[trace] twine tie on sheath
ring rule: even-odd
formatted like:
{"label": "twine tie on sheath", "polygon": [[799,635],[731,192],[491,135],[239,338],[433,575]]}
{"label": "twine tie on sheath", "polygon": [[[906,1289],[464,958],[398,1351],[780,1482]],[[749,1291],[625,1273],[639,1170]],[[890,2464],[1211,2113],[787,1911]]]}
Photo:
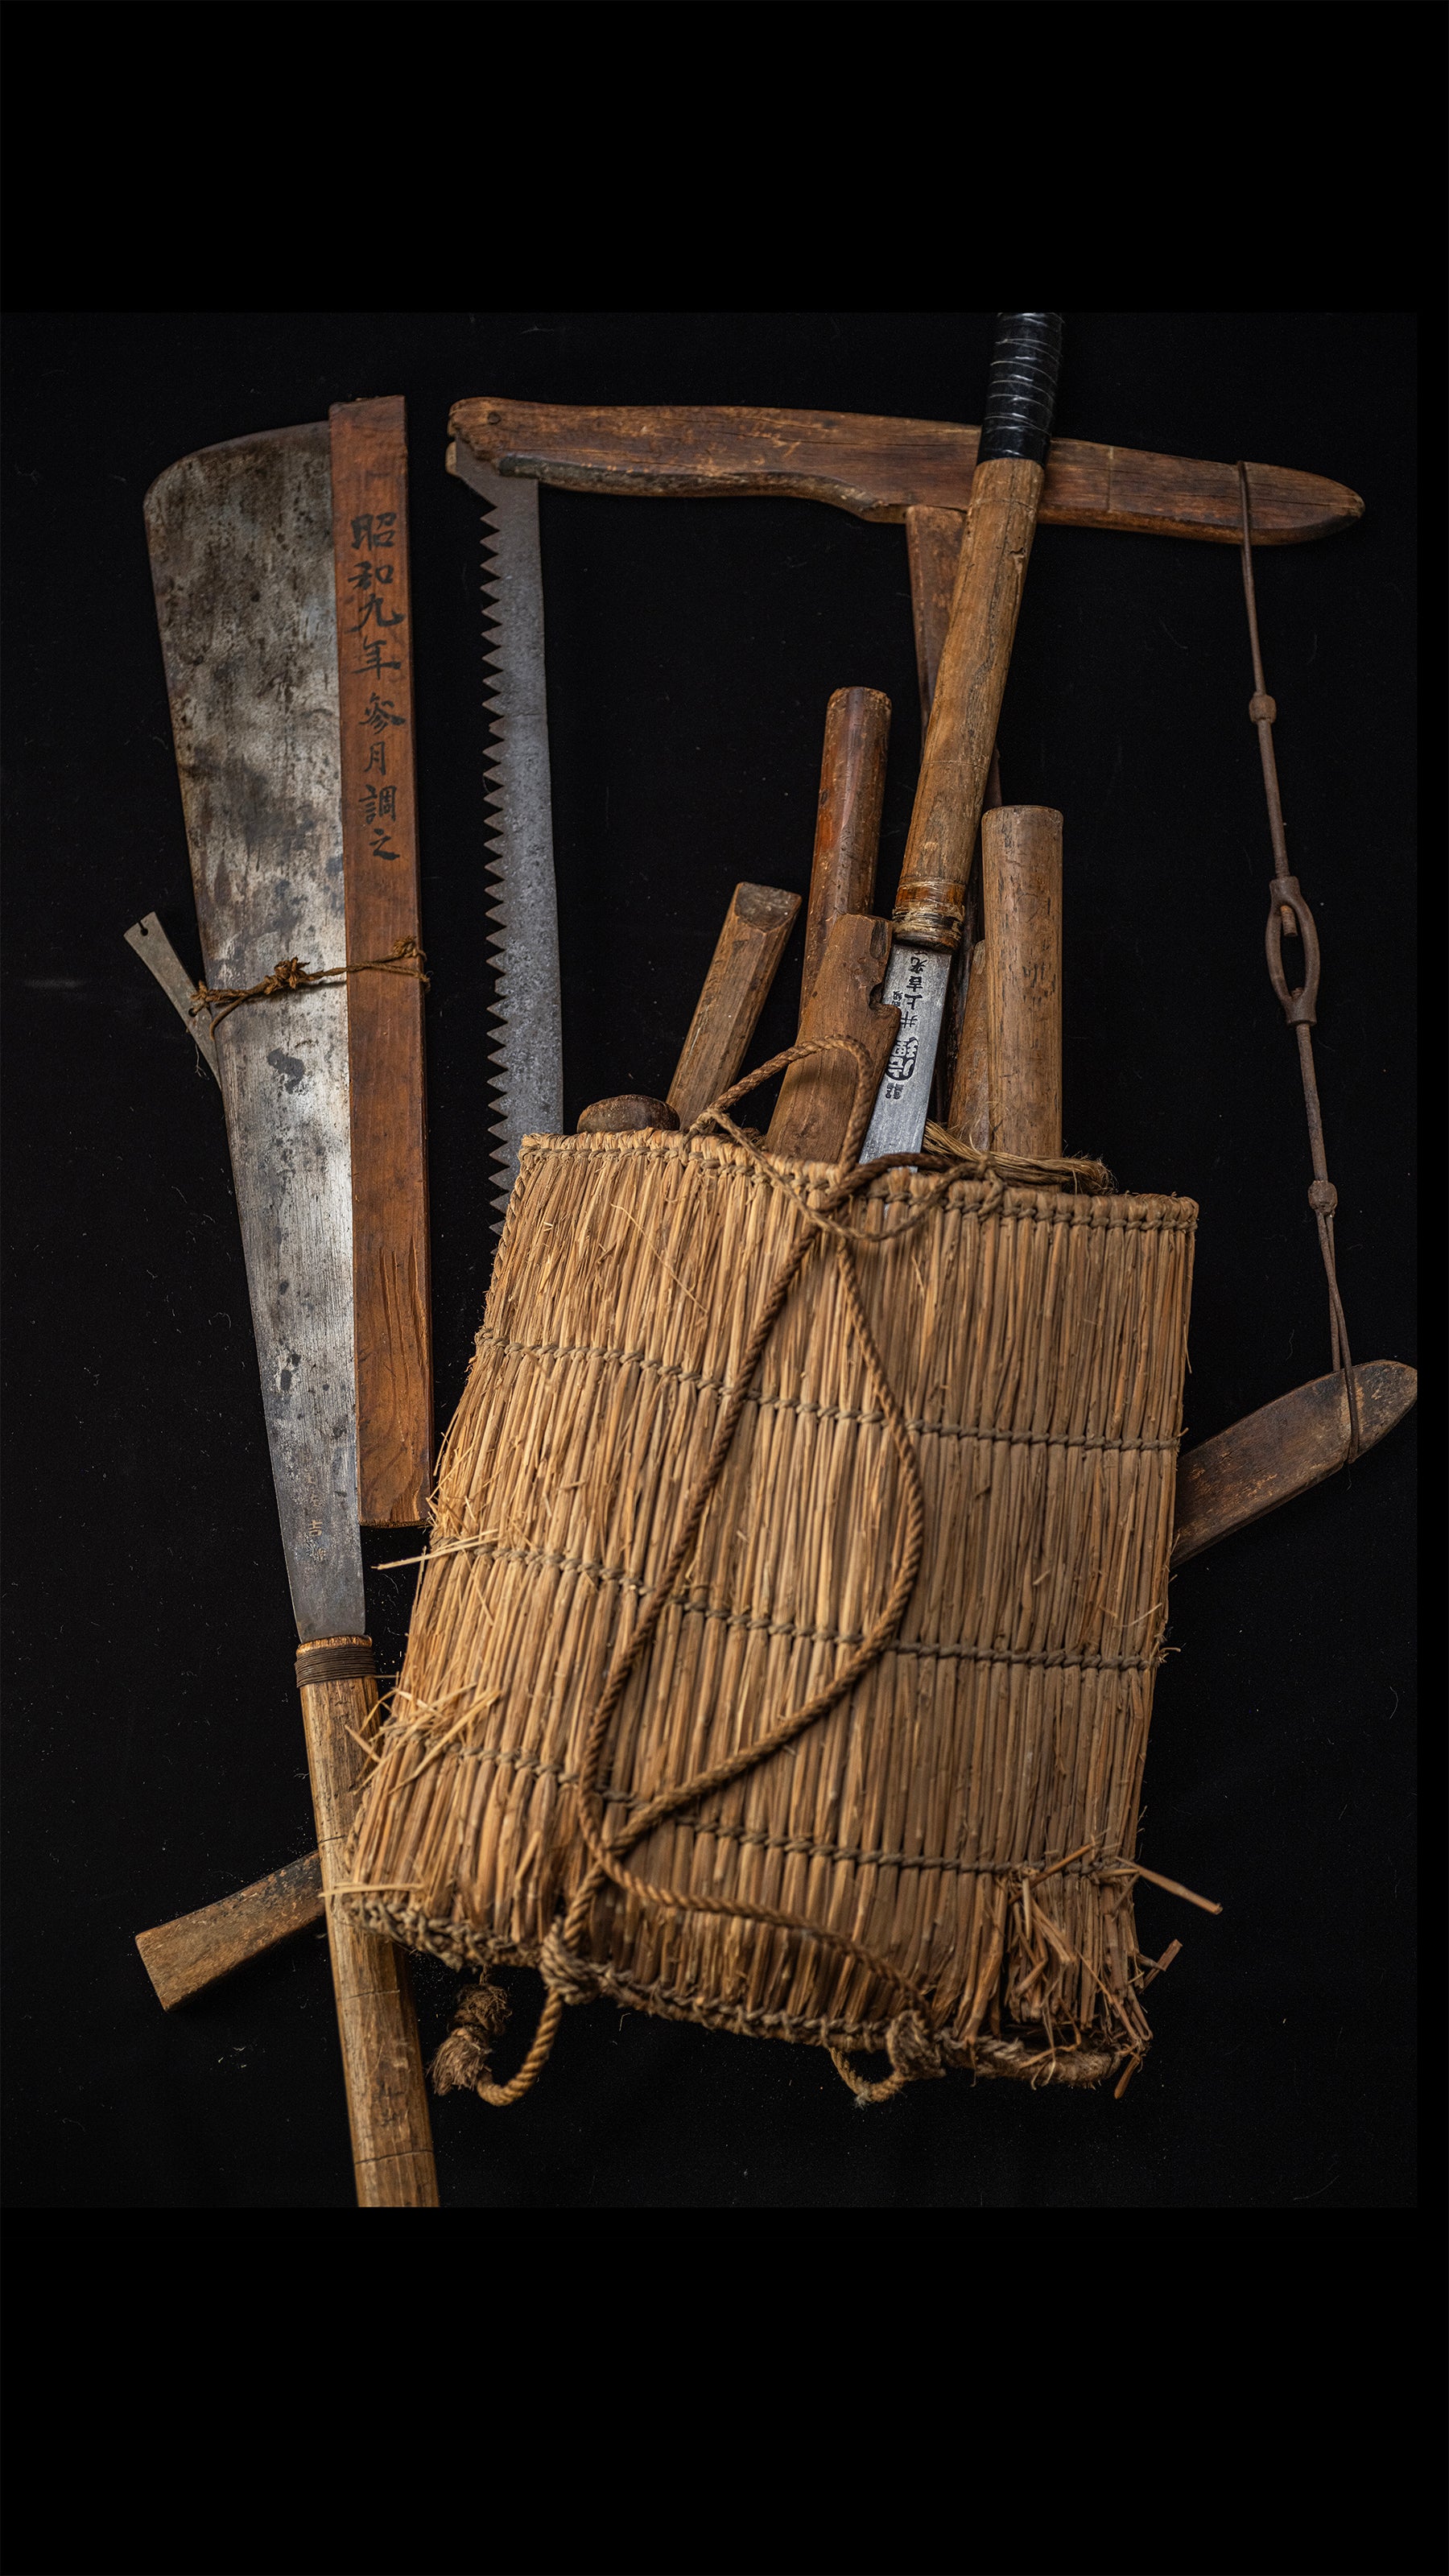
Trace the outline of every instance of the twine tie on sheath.
{"label": "twine tie on sheath", "polygon": [[209,988],[203,980],[197,985],[190,1008],[191,1017],[207,1011],[211,1034],[240,1006],[321,988],[336,987],[359,973],[376,972],[414,976],[426,987],[430,980],[424,971],[425,955],[413,937],[399,939],[387,957],[313,972],[297,957],[279,960],[272,973],[250,988]]}

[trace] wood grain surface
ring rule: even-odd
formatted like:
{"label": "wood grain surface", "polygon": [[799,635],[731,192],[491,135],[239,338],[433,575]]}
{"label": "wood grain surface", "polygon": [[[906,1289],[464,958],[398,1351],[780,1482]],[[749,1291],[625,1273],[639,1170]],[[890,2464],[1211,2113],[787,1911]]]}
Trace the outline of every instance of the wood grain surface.
{"label": "wood grain surface", "polygon": [[[878,1088],[899,1028],[899,1012],[877,1000],[889,961],[891,942],[890,925],[882,919],[843,915],[831,924],[819,973],[800,1026],[800,1040],[849,1035],[864,1045],[871,1060],[870,1097]],[[808,1059],[787,1068],[766,1139],[770,1152],[793,1159],[837,1163],[843,1150],[856,1093],[857,1069],[852,1059],[842,1052]]]}
{"label": "wood grain surface", "polygon": [[168,2011],[251,1959],[320,1920],[324,1911],[319,1858],[315,1851],[217,1902],[137,1935],[137,1946],[161,2005]]}
{"label": "wood grain surface", "polygon": [[648,1095],[627,1093],[607,1097],[587,1106],[577,1121],[577,1132],[584,1134],[642,1131],[653,1129],[676,1130],[680,1122],[670,1104]]}
{"label": "wood grain surface", "polygon": [[[1349,1411],[1343,1376],[1335,1372],[1296,1388],[1179,1456],[1172,1565],[1177,1566],[1225,1536],[1267,1515],[1337,1472],[1348,1461]],[[1403,1363],[1383,1361],[1358,1365],[1354,1371],[1362,1434],[1361,1453],[1385,1437],[1416,1401],[1417,1372]]]}
{"label": "wood grain surface", "polygon": [[1061,1152],[1062,997],[1061,990],[1062,817],[1047,807],[1008,806],[984,814],[981,827],[984,916],[987,1075],[991,1147],[1027,1158],[1055,1159]]}
{"label": "wood grain surface", "polygon": [[977,941],[971,950],[963,1013],[949,1098],[947,1124],[952,1132],[984,1153],[990,1146],[990,1103],[987,1034],[987,1006],[988,986],[985,941]]}
{"label": "wood grain surface", "polygon": [[1042,488],[1042,469],[1026,458],[989,460],[977,472],[946,640],[942,649],[894,917],[896,936],[930,947],[955,947],[964,927],[966,891],[995,747],[998,723]]}
{"label": "wood grain surface", "polygon": [[905,518],[923,736],[929,722],[941,656],[947,633],[965,526],[965,512],[917,505],[906,510]]}
{"label": "wood grain surface", "polygon": [[[360,1930],[337,1906],[326,1909],[359,2207],[437,2207],[438,2201],[425,2082],[404,1953],[396,1944]],[[375,1680],[342,1680],[300,1685],[324,1894],[345,1877],[345,1851],[377,1726]],[[313,1644],[341,1645],[357,1641],[332,1637]]]}
{"label": "wood grain surface", "polygon": [[[347,985],[352,1164],[359,1517],[363,1525],[412,1526],[425,1520],[431,1472],[433,1392],[423,1039],[423,984],[416,975],[369,972],[352,976]],[[409,575],[405,406],[400,397],[333,405],[330,423],[348,964],[387,958],[405,938],[421,943]]]}
{"label": "wood grain surface", "polygon": [[873,689],[855,687],[836,691],[828,702],[807,917],[801,1003],[802,1019],[820,969],[830,925],[844,914],[867,915],[873,906],[891,713],[890,698]]}
{"label": "wood grain surface", "polygon": [[[454,404],[449,421],[451,437],[484,466],[567,488],[640,496],[781,496],[819,499],[871,520],[900,521],[913,504],[963,512],[969,504],[979,436],[976,426],[867,415],[740,407],[608,407],[535,403],[483,396]],[[1049,449],[1042,514],[1046,522],[1186,537],[1227,544],[1239,543],[1240,511],[1236,466],[1058,438]],[[1359,496],[1328,477],[1255,463],[1249,469],[1256,544],[1300,543],[1348,526],[1363,513]]]}
{"label": "wood grain surface", "polygon": [[667,1096],[679,1127],[687,1127],[736,1080],[801,903],[798,895],[772,887],[744,882],[736,886]]}

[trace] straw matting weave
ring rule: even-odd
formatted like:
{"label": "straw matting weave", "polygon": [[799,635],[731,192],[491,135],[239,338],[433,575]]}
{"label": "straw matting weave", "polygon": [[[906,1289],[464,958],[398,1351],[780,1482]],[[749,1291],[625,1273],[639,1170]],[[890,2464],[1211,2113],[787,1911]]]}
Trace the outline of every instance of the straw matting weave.
{"label": "straw matting weave", "polygon": [[[1189,1200],[1006,1186],[1002,1179],[894,1169],[835,1206],[836,1233],[811,1226],[834,1177],[701,1131],[528,1140],[468,1383],[443,1451],[433,1529],[399,1686],[352,1845],[347,1903],[370,1926],[455,1964],[542,1963],[554,2006],[601,1992],[646,2010],[841,2051],[890,2050],[893,2072],[869,2097],[952,2063],[1034,2079],[1096,2081],[1148,2046],[1132,1905],[1139,1792],[1163,1627],[1196,1209]],[[586,1739],[651,1605],[656,1623],[597,1735],[595,1842],[621,1849],[651,1800],[747,1752],[890,1635],[853,1687],[762,1761],[651,1825],[611,1876],[590,1865],[578,1792]],[[656,1599],[759,1317],[792,1255],[798,1263],[751,1379],[692,1547]],[[920,1553],[902,1613],[888,1609],[909,1545]],[[826,1938],[728,1909],[783,1914]]]}

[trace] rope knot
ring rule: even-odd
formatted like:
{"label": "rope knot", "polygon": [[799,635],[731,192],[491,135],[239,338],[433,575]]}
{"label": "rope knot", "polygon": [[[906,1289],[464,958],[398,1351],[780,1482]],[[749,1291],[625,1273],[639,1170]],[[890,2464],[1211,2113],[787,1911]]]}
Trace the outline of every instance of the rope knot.
{"label": "rope knot", "polygon": [[887,2027],[886,2044],[893,2070],[903,2083],[944,2076],[946,2068],[939,2040],[915,2010],[906,2007]]}
{"label": "rope knot", "polygon": [[295,992],[303,989],[312,979],[303,961],[295,957],[278,960],[271,975],[264,979],[261,989],[262,996],[270,997],[283,992]]}
{"label": "rope knot", "polygon": [[1315,1179],[1309,1186],[1307,1194],[1310,1206],[1318,1216],[1326,1216],[1333,1213],[1338,1203],[1338,1195],[1335,1187],[1330,1181]]}
{"label": "rope knot", "polygon": [[509,2005],[503,1990],[484,1981],[461,1992],[455,2009],[454,2026],[433,2058],[430,2074],[434,2091],[440,2095],[455,2089],[475,2089],[488,2078],[492,2045],[509,2020]]}
{"label": "rope knot", "polygon": [[561,1929],[556,1923],[546,1936],[540,1952],[539,1969],[551,1993],[565,2004],[583,2004],[592,2000],[598,1991],[596,1970],[566,1947]]}

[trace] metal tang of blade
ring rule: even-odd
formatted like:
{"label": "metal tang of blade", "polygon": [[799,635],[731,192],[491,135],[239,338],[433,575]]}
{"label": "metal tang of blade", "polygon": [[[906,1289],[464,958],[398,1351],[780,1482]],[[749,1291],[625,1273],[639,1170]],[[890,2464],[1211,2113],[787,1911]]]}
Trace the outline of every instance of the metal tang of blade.
{"label": "metal tang of blade", "polygon": [[493,1051],[495,1205],[499,1222],[517,1173],[522,1138],[529,1133],[557,1134],[562,1129],[562,1048],[557,909],[553,852],[537,482],[497,475],[454,450],[454,468],[484,502],[493,520],[484,532],[485,615],[493,628],[485,643],[485,707],[493,732],[487,763],[492,900],[490,946],[496,977],[493,1011],[500,1027]]}
{"label": "metal tang of blade", "polygon": [[[231,442],[188,456],[161,475],[146,498],[147,528],[207,983],[246,989],[292,955],[316,971],[346,959],[329,436],[325,422]],[[363,1634],[366,1624],[358,1521],[346,988],[337,985],[235,1008],[215,1031],[278,1510],[299,1638]],[[389,688],[384,645],[375,682],[381,700]]]}
{"label": "metal tang of blade", "polygon": [[887,1154],[915,1152],[921,1148],[929,1113],[933,1075],[952,962],[951,953],[896,940],[892,947],[881,998],[884,1004],[893,1006],[900,1012],[900,1026],[860,1152],[862,1163]]}

